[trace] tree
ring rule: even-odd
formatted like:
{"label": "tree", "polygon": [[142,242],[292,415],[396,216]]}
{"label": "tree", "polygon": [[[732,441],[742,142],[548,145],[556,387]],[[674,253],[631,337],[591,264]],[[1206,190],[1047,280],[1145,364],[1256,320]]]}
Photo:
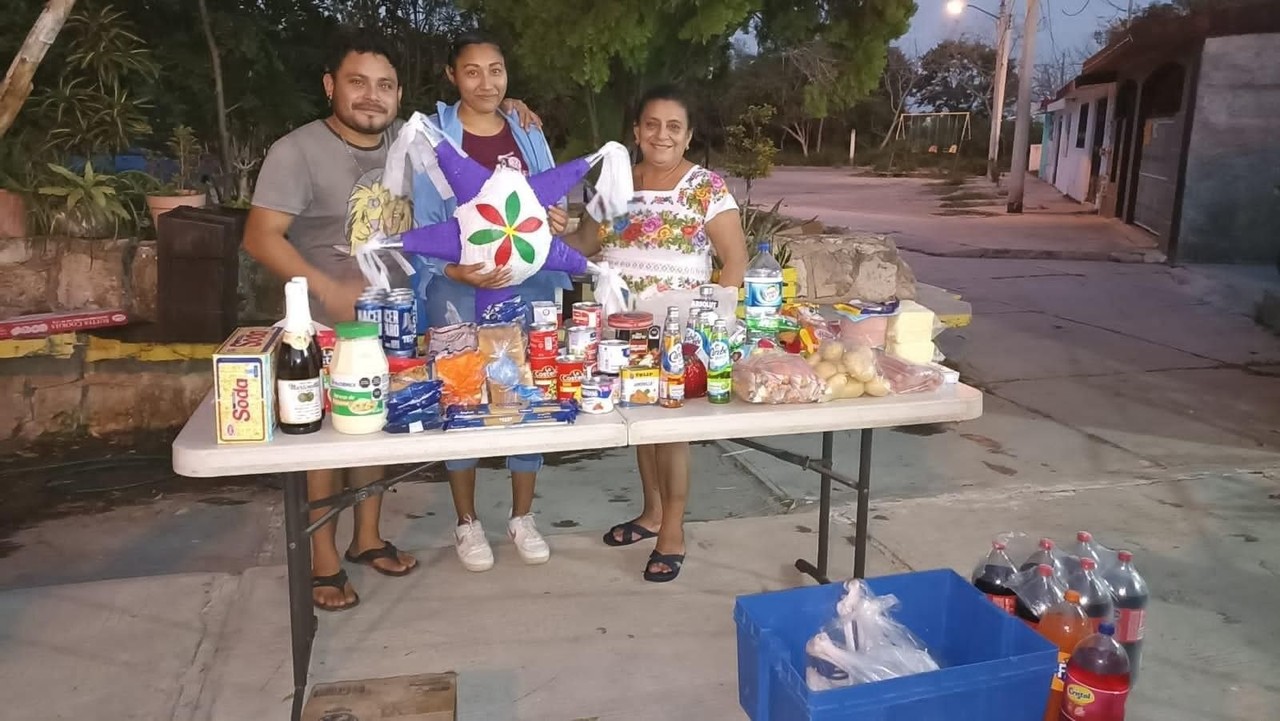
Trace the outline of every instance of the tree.
{"label": "tree", "polygon": [[739,118],[736,124],[726,128],[726,156],[725,168],[731,174],[746,181],[745,206],[749,206],[752,187],[755,180],[770,176],[773,166],[773,160],[777,150],[766,131],[776,111],[770,105],[751,105]]}
{"label": "tree", "polygon": [[[984,42],[971,39],[951,39],[940,42],[920,59],[920,77],[914,99],[921,106],[935,112],[968,112],[988,118],[992,117],[992,87],[996,62],[996,50]],[[1017,78],[1012,61],[1009,66],[1006,84],[1006,98],[1016,98]]]}
{"label": "tree", "polygon": [[883,149],[891,141],[893,120],[897,118],[914,92],[921,77],[919,63],[915,58],[909,57],[898,47],[890,47],[881,80],[880,91],[887,105],[891,119],[889,129],[885,133],[879,147]]}
{"label": "tree", "polygon": [[[49,0],[35,22],[12,62],[0,87],[0,138],[5,136],[32,91],[34,77],[43,59],[64,25],[74,6],[76,0]],[[9,13],[16,13],[16,9],[10,8]]]}

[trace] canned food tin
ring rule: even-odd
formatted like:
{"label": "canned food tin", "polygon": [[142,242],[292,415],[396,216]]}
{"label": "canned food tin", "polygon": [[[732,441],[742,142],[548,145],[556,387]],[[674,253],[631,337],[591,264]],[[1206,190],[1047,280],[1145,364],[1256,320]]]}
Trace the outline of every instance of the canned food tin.
{"label": "canned food tin", "polygon": [[581,386],[586,376],[584,359],[580,357],[568,356],[561,356],[556,359],[557,377],[557,400],[579,400],[581,395]]}
{"label": "canned food tin", "polygon": [[550,399],[557,398],[558,388],[558,366],[556,357],[542,358],[535,357],[530,359],[532,377],[534,386],[542,391],[545,398]]}
{"label": "canned food tin", "polygon": [[533,301],[530,305],[532,316],[532,321],[534,325],[545,324],[551,324],[553,327],[558,328],[561,320],[560,315],[560,306],[554,301]]}
{"label": "canned food tin", "polygon": [[599,338],[598,330],[595,326],[583,325],[572,325],[566,329],[566,353],[571,356],[577,356],[585,359],[588,365],[594,364],[597,357],[597,349]]}
{"label": "canned food tin", "polygon": [[650,350],[650,330],[653,326],[653,317],[651,313],[643,312],[614,313],[608,317],[608,326],[613,330],[615,338],[619,340],[627,341],[631,349],[631,356],[637,357],[646,353]]}
{"label": "canned food tin", "polygon": [[535,323],[529,330],[529,357],[534,358],[555,358],[558,354],[559,341],[557,329],[554,323]]}
{"label": "canned food tin", "polygon": [[631,351],[628,340],[604,340],[599,343],[598,352],[598,368],[601,373],[611,375],[618,375],[621,370],[629,365],[629,358]]}
{"label": "canned food tin", "polygon": [[593,414],[602,414],[610,412],[614,409],[615,403],[613,396],[614,390],[614,380],[608,376],[597,376],[583,381],[581,388],[581,410],[586,413]]}
{"label": "canned food tin", "polygon": [[575,325],[595,327],[599,332],[603,329],[604,325],[603,307],[600,303],[585,301],[573,303],[572,310],[572,323]]}
{"label": "canned food tin", "polygon": [[416,307],[411,291],[391,292],[382,303],[381,341],[384,349],[390,352],[402,352],[416,353],[417,318]]}

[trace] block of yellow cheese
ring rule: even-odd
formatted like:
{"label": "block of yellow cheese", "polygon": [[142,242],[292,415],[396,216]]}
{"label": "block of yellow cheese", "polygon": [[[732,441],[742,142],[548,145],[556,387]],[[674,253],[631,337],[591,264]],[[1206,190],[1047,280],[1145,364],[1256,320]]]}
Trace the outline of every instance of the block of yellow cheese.
{"label": "block of yellow cheese", "polygon": [[895,343],[912,345],[926,343],[932,344],[936,317],[933,311],[913,300],[905,300],[900,303],[897,314],[890,317],[887,334],[890,346]]}
{"label": "block of yellow cheese", "polygon": [[915,364],[923,365],[933,362],[935,355],[935,344],[930,340],[906,343],[890,340],[885,350],[888,354],[901,358]]}

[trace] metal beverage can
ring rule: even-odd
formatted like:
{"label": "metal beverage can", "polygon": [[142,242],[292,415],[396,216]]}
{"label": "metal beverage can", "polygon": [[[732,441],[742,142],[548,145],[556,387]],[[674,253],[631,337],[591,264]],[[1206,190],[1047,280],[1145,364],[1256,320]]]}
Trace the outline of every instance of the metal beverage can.
{"label": "metal beverage can", "polygon": [[381,327],[382,323],[382,315],[383,311],[381,298],[375,295],[369,294],[363,294],[355,301],[355,316],[357,321],[374,323]]}
{"label": "metal beverage can", "polygon": [[603,374],[616,375],[620,373],[622,369],[628,366],[631,350],[629,342],[625,340],[604,340],[599,343],[597,361],[598,370]]}
{"label": "metal beverage can", "polygon": [[417,327],[416,306],[411,292],[407,291],[390,293],[382,303],[381,341],[384,349],[389,352],[396,352],[397,357],[405,357],[400,354],[406,351],[416,353],[416,335]]}
{"label": "metal beverage can", "polygon": [[594,327],[599,332],[603,330],[604,324],[603,308],[600,303],[585,301],[574,303],[572,307],[572,321],[573,325]]}
{"label": "metal beverage can", "polygon": [[579,400],[581,395],[581,386],[586,376],[584,359],[580,357],[563,355],[556,358],[557,378],[557,400]]}
{"label": "metal beverage can", "polygon": [[530,359],[531,371],[534,386],[542,391],[544,396],[548,399],[558,398],[558,367],[557,358],[553,356],[543,358],[535,357]]}
{"label": "metal beverage can", "polygon": [[585,359],[588,365],[592,365],[596,362],[599,339],[599,333],[597,327],[586,325],[571,325],[566,330],[566,353],[571,356],[577,356]]}
{"label": "metal beverage can", "polygon": [[529,329],[529,356],[540,358],[555,358],[558,354],[559,347],[558,332],[556,326],[552,323],[536,323]]}
{"label": "metal beverage can", "polygon": [[530,305],[532,316],[532,322],[534,325],[545,324],[550,324],[557,329],[560,325],[560,306],[554,301],[532,301]]}

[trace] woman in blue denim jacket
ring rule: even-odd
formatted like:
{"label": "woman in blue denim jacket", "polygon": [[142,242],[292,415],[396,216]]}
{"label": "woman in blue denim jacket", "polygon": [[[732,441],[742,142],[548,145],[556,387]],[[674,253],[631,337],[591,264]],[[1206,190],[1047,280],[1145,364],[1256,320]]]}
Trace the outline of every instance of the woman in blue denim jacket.
{"label": "woman in blue denim jacket", "polygon": [[[458,89],[461,100],[453,105],[439,103],[433,121],[473,159],[491,169],[501,164],[531,175],[553,168],[555,164],[545,137],[537,126],[522,128],[516,113],[504,114],[499,107],[506,94],[507,73],[500,45],[484,34],[473,32],[460,36],[451,47],[447,75]],[[475,321],[475,287],[505,287],[509,279],[509,269],[482,272],[482,265],[460,265],[414,255],[413,260],[422,329],[449,325],[451,307],[463,321]],[[493,566],[494,556],[475,510],[476,460],[447,461],[451,489],[458,520],[454,535],[459,559],[469,571],[485,571]],[[512,509],[507,533],[525,563],[543,563],[549,559],[549,547],[536,528],[531,510],[537,473],[544,462],[540,454],[508,456],[507,465],[512,477]],[[456,198],[443,199],[428,178],[418,174],[413,185],[414,225],[419,227],[448,220],[456,210]],[[567,273],[541,270],[514,289],[526,303],[556,300],[558,290],[572,288]],[[568,217],[563,207],[548,208],[550,229],[556,236],[564,233]]]}

